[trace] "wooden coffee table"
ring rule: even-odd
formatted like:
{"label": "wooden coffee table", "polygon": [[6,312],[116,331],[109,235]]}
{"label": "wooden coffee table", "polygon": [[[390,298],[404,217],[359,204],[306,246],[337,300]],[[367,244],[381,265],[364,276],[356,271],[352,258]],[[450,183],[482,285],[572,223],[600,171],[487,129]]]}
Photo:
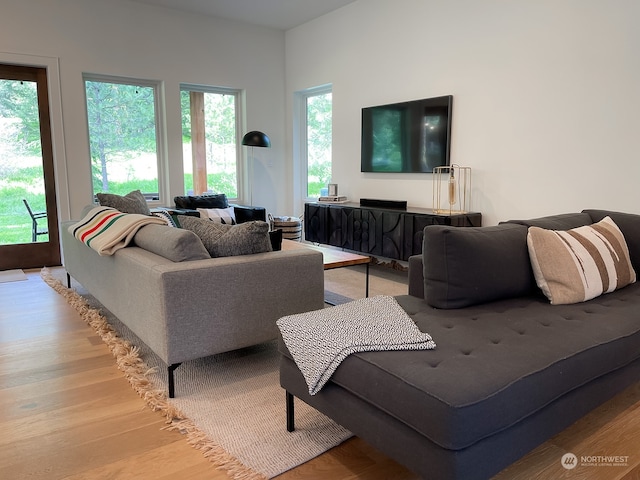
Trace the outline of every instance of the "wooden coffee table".
{"label": "wooden coffee table", "polygon": [[369,271],[370,257],[358,254],[321,246],[309,243],[300,242],[286,239],[282,239],[282,250],[307,249],[311,249],[319,251],[323,254],[323,265],[325,270],[333,269],[362,264],[366,264],[365,291],[365,296],[369,297]]}

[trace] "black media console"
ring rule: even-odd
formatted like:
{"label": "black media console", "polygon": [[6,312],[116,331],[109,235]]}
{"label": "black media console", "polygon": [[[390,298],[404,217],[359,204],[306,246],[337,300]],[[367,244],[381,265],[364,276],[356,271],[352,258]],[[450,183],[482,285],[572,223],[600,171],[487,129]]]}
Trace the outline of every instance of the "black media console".
{"label": "black media console", "polygon": [[365,254],[406,261],[411,256],[422,252],[423,229],[428,225],[446,225],[463,227],[474,226],[481,226],[482,217],[481,213],[473,212],[448,215],[435,213],[430,209],[414,208],[400,209],[366,206],[356,203],[342,203],[338,204],[315,202],[305,204],[304,221],[305,238],[307,241],[330,245]]}

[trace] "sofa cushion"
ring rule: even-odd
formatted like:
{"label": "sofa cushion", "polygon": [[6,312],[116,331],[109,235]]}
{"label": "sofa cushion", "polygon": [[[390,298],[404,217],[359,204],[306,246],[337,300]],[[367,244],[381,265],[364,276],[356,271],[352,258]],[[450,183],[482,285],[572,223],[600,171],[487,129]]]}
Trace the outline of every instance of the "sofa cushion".
{"label": "sofa cushion", "polygon": [[218,223],[196,217],[184,216],[178,216],[181,227],[191,230],[199,236],[211,257],[220,257],[252,254],[272,251],[267,222],[248,222],[236,225],[230,225]]}
{"label": "sofa cushion", "polygon": [[232,225],[236,224],[236,220],[235,216],[234,207],[230,207],[226,208],[196,208],[200,215],[200,218],[207,219],[220,223]]}
{"label": "sofa cushion", "polygon": [[447,226],[431,225],[424,228],[423,250],[424,292],[427,303],[433,307],[445,309],[459,308],[505,298],[532,294],[535,286],[531,270],[526,241],[527,229],[524,225],[504,224],[496,226],[463,228]]}
{"label": "sofa cushion", "polygon": [[630,258],[633,266],[637,273],[640,269],[640,215],[634,214],[602,210],[591,210],[584,210],[584,212],[589,214],[593,222],[598,222],[607,216],[611,218],[621,230],[626,240],[629,251]]}
{"label": "sofa cushion", "polygon": [[533,270],[537,284],[553,305],[577,303],[592,299],[604,293],[609,293],[636,281],[635,272],[629,258],[629,251],[623,234],[609,216],[597,223],[563,231],[542,229],[538,227],[529,227],[527,241]]}
{"label": "sofa cushion", "polygon": [[229,207],[227,198],[225,194],[208,194],[210,195],[190,196],[178,196],[174,197],[174,202],[177,208],[194,210],[198,208],[225,208]]}
{"label": "sofa cushion", "polygon": [[591,217],[588,213],[583,212],[581,213],[570,213],[560,214],[525,220],[511,220],[500,223],[503,224],[510,223],[523,225],[528,227],[533,226],[547,229],[558,230],[566,230],[594,223]]}
{"label": "sofa cushion", "polygon": [[124,196],[106,193],[97,193],[96,195],[101,206],[105,206],[114,208],[124,213],[148,215],[151,214],[145,198],[140,190],[135,190]]}
{"label": "sofa cushion", "polygon": [[178,262],[211,258],[199,237],[194,233],[190,231],[176,228],[171,228],[161,225],[147,225],[139,230],[134,237],[133,243],[139,247],[168,259],[174,262]]}

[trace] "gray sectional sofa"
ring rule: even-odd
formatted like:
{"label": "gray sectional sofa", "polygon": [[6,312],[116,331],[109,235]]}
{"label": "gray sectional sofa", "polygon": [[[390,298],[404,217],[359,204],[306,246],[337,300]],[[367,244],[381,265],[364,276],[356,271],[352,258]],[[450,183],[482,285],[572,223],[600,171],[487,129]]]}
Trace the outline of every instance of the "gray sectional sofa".
{"label": "gray sectional sofa", "polygon": [[425,228],[423,254],[410,259],[409,295],[395,297],[421,330],[430,334],[437,345],[436,350],[371,352],[353,354],[343,361],[324,388],[313,397],[284,343],[280,341],[281,361],[280,380],[287,393],[289,429],[293,428],[293,397],[300,398],[426,479],[487,479],[630,385],[640,380],[640,281],[581,303],[552,305],[536,285],[526,240],[530,225],[560,231],[595,223],[610,215],[625,236],[633,269],[640,271],[640,215],[595,210],[476,228],[430,226]]}
{"label": "gray sectional sofa", "polygon": [[65,222],[61,226],[63,260],[68,276],[73,277],[105,307],[129,328],[167,364],[169,383],[169,396],[174,397],[174,371],[182,362],[266,342],[277,337],[276,320],[285,315],[323,308],[324,301],[324,276],[322,254],[311,250],[276,251],[247,255],[211,258],[200,239],[191,231],[159,225],[147,225],[140,229],[133,240],[133,244],[117,251],[111,256],[102,256],[75,238],[67,228],[76,222]]}

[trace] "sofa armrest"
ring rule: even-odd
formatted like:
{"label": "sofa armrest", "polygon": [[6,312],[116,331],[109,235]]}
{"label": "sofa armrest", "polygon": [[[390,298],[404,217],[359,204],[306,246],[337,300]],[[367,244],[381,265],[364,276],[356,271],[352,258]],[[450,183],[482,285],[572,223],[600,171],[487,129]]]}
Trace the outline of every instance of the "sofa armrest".
{"label": "sofa armrest", "polygon": [[408,290],[409,295],[424,299],[424,281],[423,262],[423,258],[421,254],[410,256],[408,260],[409,264],[409,270],[408,279],[409,283]]}
{"label": "sofa armrest", "polygon": [[250,221],[266,221],[266,209],[263,207],[248,206],[244,206],[232,204],[234,211],[237,223],[242,223]]}

